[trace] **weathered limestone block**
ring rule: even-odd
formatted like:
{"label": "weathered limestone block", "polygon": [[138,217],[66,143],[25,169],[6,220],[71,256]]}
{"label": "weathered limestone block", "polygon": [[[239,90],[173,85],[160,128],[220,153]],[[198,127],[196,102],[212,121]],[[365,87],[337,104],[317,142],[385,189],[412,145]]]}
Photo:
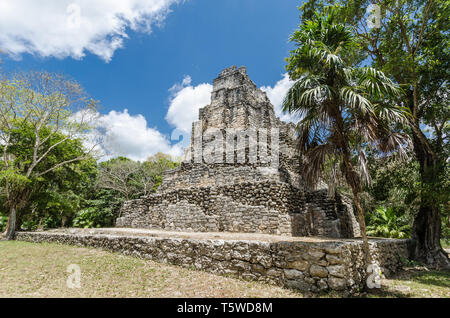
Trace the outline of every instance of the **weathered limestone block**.
{"label": "weathered limestone block", "polygon": [[307,261],[301,260],[296,260],[298,261],[291,262],[288,264],[289,268],[292,268],[301,271],[307,271],[309,267],[309,263]]}
{"label": "weathered limestone block", "polygon": [[323,278],[328,276],[328,271],[325,267],[313,264],[313,266],[312,264],[309,271],[312,277],[318,277]]}
{"label": "weathered limestone block", "polygon": [[327,254],[326,257],[326,259],[330,265],[335,265],[340,264],[342,263],[342,259],[336,256],[331,254]]}
{"label": "weathered limestone block", "polygon": [[322,251],[317,250],[313,250],[311,251],[305,255],[305,259],[313,261],[318,261],[326,254]]}
{"label": "weathered limestone block", "polygon": [[286,279],[294,279],[294,280],[298,279],[302,279],[304,276],[302,272],[294,269],[285,269],[284,272]]}
{"label": "weathered limestone block", "polygon": [[348,286],[346,280],[341,278],[337,278],[332,276],[328,280],[328,284],[331,289],[336,290],[343,290],[347,288]]}
{"label": "weathered limestone block", "polygon": [[323,291],[328,289],[328,287],[327,280],[325,279],[319,279],[321,280],[317,281],[317,286],[319,290],[319,291]]}
{"label": "weathered limestone block", "polygon": [[342,265],[331,265],[333,266],[328,266],[327,269],[330,275],[341,278],[343,278],[346,276],[345,267]]}

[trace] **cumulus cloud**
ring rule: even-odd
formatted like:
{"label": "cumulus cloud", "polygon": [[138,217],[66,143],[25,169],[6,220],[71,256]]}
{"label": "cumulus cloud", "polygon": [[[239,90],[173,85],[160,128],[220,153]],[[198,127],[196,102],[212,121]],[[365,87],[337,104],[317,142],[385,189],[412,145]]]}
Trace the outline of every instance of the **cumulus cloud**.
{"label": "cumulus cloud", "polygon": [[196,120],[198,120],[198,113],[199,109],[209,104],[211,100],[211,94],[213,87],[210,83],[203,83],[196,86],[191,85],[191,76],[185,76],[182,82],[174,85],[169,91],[171,93],[170,104],[166,117],[167,122],[182,132],[187,133],[191,133],[192,123]]}
{"label": "cumulus cloud", "polygon": [[144,161],[150,156],[158,152],[162,152],[176,157],[182,155],[182,147],[178,144],[172,144],[167,136],[164,135],[155,128],[148,127],[146,118],[139,114],[134,116],[129,114],[127,108],[123,111],[111,111],[105,115],[98,115],[97,124],[97,128],[93,136],[89,140],[95,139],[98,143],[98,149],[103,156],[101,160],[106,160],[113,157],[120,156],[124,156],[134,160]]}
{"label": "cumulus cloud", "polygon": [[180,0],[56,0],[0,0],[0,50],[18,59],[22,53],[36,54],[45,57],[53,56],[59,58],[71,57],[77,59],[81,59],[87,51],[99,56],[106,61],[110,61],[116,49],[123,47],[123,41],[127,36],[127,28],[136,31],[150,33],[152,26],[161,24],[169,12],[172,4],[180,2]]}
{"label": "cumulus cloud", "polygon": [[[166,117],[167,122],[176,129],[173,135],[173,140],[178,140],[180,135],[185,142],[182,143],[183,147],[189,146],[192,123],[198,119],[198,115],[199,109],[209,104],[213,87],[210,83],[203,83],[196,86],[192,86],[192,78],[187,74],[182,81],[173,85],[169,90],[171,95],[170,100],[170,105]],[[282,120],[288,122],[298,122],[298,116],[282,113],[282,102],[287,92],[294,82],[290,80],[288,74],[284,74],[282,78],[273,86],[264,86],[260,89],[265,91],[269,99],[274,106],[276,116]]]}
{"label": "cumulus cloud", "polygon": [[298,116],[285,113],[283,113],[282,108],[282,103],[287,91],[291,88],[295,81],[290,80],[289,75],[285,73],[282,79],[277,82],[273,87],[269,86],[265,86],[261,87],[262,91],[266,92],[267,95],[272,104],[273,104],[276,116],[282,120],[288,122],[294,122],[294,123],[298,121]]}
{"label": "cumulus cloud", "polygon": [[[213,87],[210,83],[203,83],[196,86],[191,86],[192,80],[190,76],[186,75],[181,83],[177,83],[168,90],[171,93],[170,104],[166,117],[168,123],[184,132],[191,133],[192,122],[198,119],[198,109],[205,106],[210,103],[210,97]],[[295,82],[290,80],[287,73],[273,86],[263,86],[261,88],[267,95],[274,107],[275,113],[282,121],[294,122],[298,120],[297,116],[283,113],[282,108],[282,104],[284,97],[289,89]]]}

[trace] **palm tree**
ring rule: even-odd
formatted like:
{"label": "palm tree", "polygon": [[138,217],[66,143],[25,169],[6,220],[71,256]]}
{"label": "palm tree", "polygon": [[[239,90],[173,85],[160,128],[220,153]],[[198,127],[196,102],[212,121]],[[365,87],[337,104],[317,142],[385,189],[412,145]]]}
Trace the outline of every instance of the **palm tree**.
{"label": "palm tree", "polygon": [[370,182],[367,166],[367,159],[364,149],[374,147],[384,155],[394,153],[406,157],[407,137],[396,131],[394,126],[405,120],[405,110],[389,102],[389,98],[400,93],[399,88],[381,72],[369,67],[352,67],[350,62],[352,50],[356,44],[352,30],[343,24],[335,23],[335,10],[331,7],[323,14],[316,14],[310,21],[304,21],[289,39],[297,45],[287,60],[287,69],[291,79],[296,81],[286,94],[283,104],[283,111],[291,113],[296,113],[301,119],[297,125],[299,145],[299,150],[303,154],[304,162],[302,168],[306,183],[312,187],[324,178],[324,167],[331,164],[332,170],[329,190],[333,194],[337,176],[341,173],[351,189],[361,231],[366,264],[371,263],[363,210],[359,196],[363,184]]}

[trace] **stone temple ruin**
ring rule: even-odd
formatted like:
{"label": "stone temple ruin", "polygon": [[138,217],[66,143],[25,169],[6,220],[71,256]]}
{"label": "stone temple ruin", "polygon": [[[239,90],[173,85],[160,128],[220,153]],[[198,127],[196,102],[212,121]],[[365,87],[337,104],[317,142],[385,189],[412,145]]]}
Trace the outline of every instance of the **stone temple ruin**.
{"label": "stone temple ruin", "polygon": [[[295,138],[294,125],[286,123],[276,117],[273,106],[264,92],[257,88],[247,75],[245,67],[224,69],[215,80],[210,104],[200,109],[198,122],[193,123],[190,146],[185,151],[184,159],[179,168],[165,172],[163,183],[155,194],[126,202],[116,223],[117,227],[145,228],[176,231],[261,233],[291,236],[322,236],[338,238],[351,238],[359,235],[359,228],[349,200],[339,195],[334,199],[328,198],[327,189],[309,190],[303,184],[300,169],[300,158],[295,148]],[[213,139],[215,147],[207,147]]]}
{"label": "stone temple ruin", "polygon": [[[16,239],[33,242],[55,242],[81,246],[91,246],[161,262],[249,280],[253,280],[305,291],[347,290],[351,294],[365,285],[366,270],[361,240],[350,239],[359,235],[358,226],[349,201],[339,195],[333,200],[328,197],[326,188],[313,191],[303,185],[300,169],[300,159],[295,149],[295,135],[292,124],[283,123],[275,115],[273,107],[267,97],[248,77],[245,69],[232,67],[224,70],[215,80],[210,104],[200,110],[199,121],[193,124],[190,147],[186,148],[184,160],[179,168],[166,172],[162,184],[155,194],[126,202],[116,223],[117,228],[85,229],[60,229],[42,232],[18,232]],[[410,240],[372,239],[369,243],[373,259],[386,273],[397,271],[410,254],[413,244]]]}

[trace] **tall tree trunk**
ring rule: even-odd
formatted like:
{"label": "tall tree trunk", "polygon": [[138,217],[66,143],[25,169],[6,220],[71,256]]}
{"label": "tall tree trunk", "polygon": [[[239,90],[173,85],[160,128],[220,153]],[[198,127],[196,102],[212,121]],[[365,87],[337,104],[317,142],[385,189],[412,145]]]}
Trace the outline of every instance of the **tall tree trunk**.
{"label": "tall tree trunk", "polygon": [[343,166],[346,180],[348,185],[352,188],[353,198],[357,211],[358,221],[360,229],[363,246],[365,266],[368,270],[368,266],[372,264],[372,259],[369,246],[366,230],[365,218],[363,209],[359,199],[360,179],[359,175],[355,171],[352,164],[351,160],[350,151],[348,140],[343,134],[344,128],[342,114],[338,112],[334,116],[336,119],[336,124],[338,128],[338,134],[339,138],[338,143],[342,148],[342,152]]}
{"label": "tall tree trunk", "polygon": [[440,242],[441,224],[441,220],[439,208],[434,207],[428,204],[421,204],[419,211],[414,220],[413,229],[413,239],[415,239],[415,244],[414,257],[419,261],[423,262],[432,267],[445,268],[450,269],[450,261],[447,255],[448,255],[442,248]]}
{"label": "tall tree trunk", "polygon": [[353,200],[357,210],[357,215],[363,244],[364,258],[366,268],[372,263],[372,259],[371,255],[367,236],[366,232],[366,228],[364,212],[359,198],[359,178],[357,174],[354,170],[350,159],[350,155],[348,148],[344,148],[343,155],[343,160],[345,172],[346,179],[352,190],[353,196]]}
{"label": "tall tree trunk", "polygon": [[17,214],[16,209],[15,207],[11,207],[7,225],[5,234],[5,238],[8,240],[13,240],[15,235],[16,227]]}
{"label": "tall tree trunk", "polygon": [[39,220],[37,227],[37,230],[43,230],[43,226],[42,225],[43,221],[43,217],[40,217]]}
{"label": "tall tree trunk", "polygon": [[414,220],[413,225],[412,237],[415,241],[414,259],[423,262],[428,265],[434,267],[450,268],[450,261],[447,254],[443,249],[440,242],[441,234],[441,220],[439,200],[433,196],[434,192],[438,191],[439,183],[438,185],[440,167],[439,162],[428,153],[420,140],[413,134],[414,150],[420,165],[420,172],[422,187],[419,210]]}
{"label": "tall tree trunk", "polygon": [[366,226],[364,212],[361,205],[359,198],[359,194],[357,189],[352,187],[353,197],[354,202],[357,210],[357,214],[359,226],[360,228],[361,236],[363,243],[363,247],[364,253],[365,259],[364,257],[366,268],[372,263],[372,259],[369,246],[368,239],[366,232]]}
{"label": "tall tree trunk", "polygon": [[420,166],[421,189],[420,198],[420,205],[419,210],[414,219],[412,230],[412,237],[416,244],[413,257],[417,260],[433,267],[439,267],[450,268],[450,260],[440,244],[441,228],[440,204],[439,199],[435,197],[436,192],[439,191],[439,177],[441,172],[442,166],[439,153],[434,153],[428,140],[419,127],[420,123],[416,106],[418,102],[417,95],[411,88],[406,94],[407,104],[413,115],[413,119],[410,124],[414,151],[417,160]]}

